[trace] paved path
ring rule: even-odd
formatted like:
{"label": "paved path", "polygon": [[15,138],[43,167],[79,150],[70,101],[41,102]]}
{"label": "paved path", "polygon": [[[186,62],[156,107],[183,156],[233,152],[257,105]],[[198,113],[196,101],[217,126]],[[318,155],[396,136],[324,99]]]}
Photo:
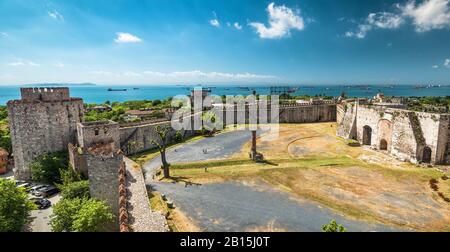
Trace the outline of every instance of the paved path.
{"label": "paved path", "polygon": [[[169,163],[186,162],[192,162],[226,158],[239,151],[246,142],[251,140],[251,131],[230,131],[218,135],[214,137],[209,137],[193,142],[188,143],[172,149],[168,150],[166,154]],[[143,168],[146,172],[147,179],[151,179],[154,174],[161,166],[161,160],[159,156],[143,165]],[[204,154],[203,150],[207,150]]]}
{"label": "paved path", "polygon": [[50,222],[51,218],[50,218],[53,213],[53,206],[60,201],[61,197],[61,195],[59,194],[49,198],[48,199],[52,204],[53,205],[49,208],[41,210],[35,210],[31,211],[30,217],[32,221],[31,222],[29,226],[30,231],[33,232],[52,232]]}

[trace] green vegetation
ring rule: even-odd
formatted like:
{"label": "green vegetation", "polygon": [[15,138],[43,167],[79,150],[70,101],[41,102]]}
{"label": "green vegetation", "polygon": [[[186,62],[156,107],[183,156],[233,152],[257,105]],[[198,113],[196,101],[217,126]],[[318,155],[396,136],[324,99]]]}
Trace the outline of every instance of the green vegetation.
{"label": "green vegetation", "polygon": [[61,151],[59,152],[47,153],[40,156],[33,162],[30,165],[31,172],[33,181],[38,181],[43,183],[52,184],[58,184],[63,182],[61,177],[62,171],[67,171],[69,167],[68,160],[68,155],[67,151]]}
{"label": "green vegetation", "polygon": [[450,96],[441,97],[410,97],[406,99],[407,108],[411,110],[418,111],[436,113],[447,113],[449,112],[450,102]]}
{"label": "green vegetation", "polygon": [[114,217],[109,207],[102,201],[94,199],[82,198],[74,198],[72,199],[64,198],[56,204],[53,209],[53,215],[51,221],[52,230],[55,232],[94,232],[105,231],[105,225],[106,225],[112,222]]}
{"label": "green vegetation", "polygon": [[4,106],[0,106],[0,148],[2,148],[6,150],[10,153],[12,152],[11,139],[8,124],[7,112],[7,108]]}
{"label": "green vegetation", "polygon": [[118,122],[125,122],[123,116],[127,110],[131,110],[152,109],[156,110],[151,116],[156,118],[164,116],[164,112],[158,111],[165,108],[170,108],[171,104],[172,98],[168,98],[164,100],[140,100],[136,101],[116,102],[111,103],[107,101],[103,104],[85,104],[85,106],[89,111],[89,109],[99,105],[106,106],[111,106],[111,111],[100,111],[92,110],[86,113],[84,118],[86,122],[93,121],[112,120]]}
{"label": "green vegetation", "polygon": [[322,231],[325,232],[346,232],[346,228],[343,225],[339,224],[334,220],[333,219],[330,223],[322,226]]}
{"label": "green vegetation", "polygon": [[0,179],[0,232],[19,232],[24,224],[26,223],[31,210],[33,210],[35,207],[34,203],[29,200],[27,194],[23,188],[16,188],[14,181],[4,179]]}
{"label": "green vegetation", "polygon": [[102,201],[90,198],[89,189],[89,181],[85,180],[81,180],[81,175],[74,172],[63,171],[61,176],[63,184],[57,186],[61,189],[62,199],[54,206],[52,218],[50,223],[54,232],[92,232],[105,231],[105,225],[111,223],[114,217],[108,205]]}
{"label": "green vegetation", "polygon": [[82,198],[89,198],[90,194],[89,193],[89,181],[87,180],[80,180],[82,181],[77,181],[63,184],[58,187],[61,189],[61,194],[63,198],[67,199]]}

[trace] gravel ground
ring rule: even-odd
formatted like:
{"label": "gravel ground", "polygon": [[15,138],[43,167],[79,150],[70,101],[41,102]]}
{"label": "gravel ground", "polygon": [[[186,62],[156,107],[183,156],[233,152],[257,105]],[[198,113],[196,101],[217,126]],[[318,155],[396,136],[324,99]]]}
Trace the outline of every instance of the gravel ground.
{"label": "gravel ground", "polygon": [[248,186],[238,183],[219,183],[185,187],[181,184],[163,183],[151,183],[155,189],[163,193],[179,207],[182,211],[195,220],[197,225],[204,231],[223,231],[227,232],[234,231],[265,230],[269,226],[283,231],[316,232],[321,231],[321,226],[328,223],[333,219],[342,224],[350,231],[400,231],[392,227],[348,219],[316,204],[308,201],[293,200],[288,194],[276,191],[267,187],[260,187]]}

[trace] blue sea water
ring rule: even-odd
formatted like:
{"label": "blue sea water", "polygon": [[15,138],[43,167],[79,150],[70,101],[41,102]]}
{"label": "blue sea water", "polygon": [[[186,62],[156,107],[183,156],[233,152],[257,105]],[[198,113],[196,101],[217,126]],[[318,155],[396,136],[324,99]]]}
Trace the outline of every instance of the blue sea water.
{"label": "blue sea water", "polygon": [[[85,103],[102,103],[106,101],[116,101],[120,102],[132,100],[148,100],[163,99],[177,95],[188,95],[192,87],[188,86],[177,86],[173,85],[159,86],[132,86],[128,85],[120,86],[110,86],[102,85],[82,86],[75,85],[69,86],[72,97],[82,97]],[[413,85],[394,85],[396,86],[379,85],[349,86],[335,85],[321,86],[294,86],[299,88],[294,94],[297,95],[318,95],[323,94],[331,96],[339,96],[343,91],[350,97],[372,97],[378,93],[381,92],[389,96],[446,96],[450,95],[450,85],[430,87],[417,87]],[[240,86],[227,86],[222,85],[218,86],[210,86],[213,95],[250,95],[254,90],[259,94],[270,94],[270,86],[250,86],[246,87]],[[20,86],[0,86],[0,105],[5,105],[9,100],[20,99]],[[127,91],[108,91],[109,88],[118,89],[127,89]]]}

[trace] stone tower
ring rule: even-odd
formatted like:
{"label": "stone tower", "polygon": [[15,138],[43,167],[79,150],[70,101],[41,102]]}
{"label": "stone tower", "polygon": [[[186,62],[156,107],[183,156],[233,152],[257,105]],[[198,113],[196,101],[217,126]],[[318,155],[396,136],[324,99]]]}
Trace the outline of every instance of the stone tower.
{"label": "stone tower", "polygon": [[95,122],[78,123],[77,127],[78,131],[78,146],[81,150],[82,155],[85,164],[89,180],[89,184],[91,197],[103,200],[109,205],[116,218],[115,225],[112,229],[118,229],[119,203],[119,170],[124,164],[123,155],[119,147],[120,136],[118,123],[110,121],[99,121]]}
{"label": "stone tower", "polygon": [[21,88],[21,100],[12,100],[7,103],[10,128],[14,159],[14,173],[17,178],[28,180],[32,178],[28,165],[38,157],[47,152],[52,152],[66,150],[69,143],[75,141],[76,137],[76,124],[82,121],[84,111],[82,98],[70,98],[69,88]]}

